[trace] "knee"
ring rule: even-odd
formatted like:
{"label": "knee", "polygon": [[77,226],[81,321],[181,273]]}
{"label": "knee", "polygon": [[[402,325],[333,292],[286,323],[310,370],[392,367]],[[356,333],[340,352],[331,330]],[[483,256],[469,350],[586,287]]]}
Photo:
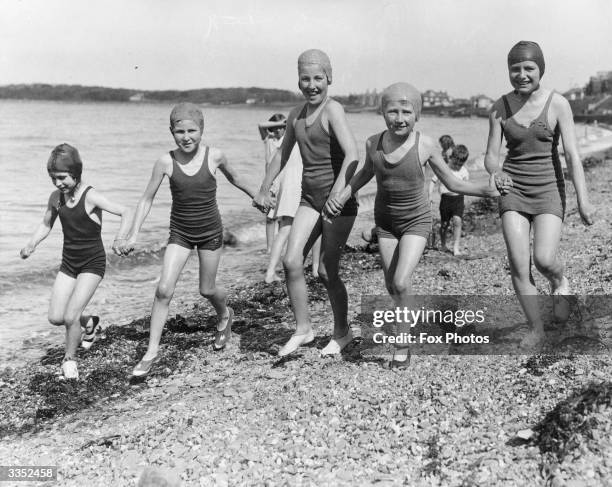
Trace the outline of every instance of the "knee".
{"label": "knee", "polygon": [[67,311],[64,315],[63,320],[63,324],[67,325],[71,325],[78,322],[80,327],[80,317],[81,313],[71,312],[72,311]]}
{"label": "knee", "polygon": [[155,299],[163,301],[170,301],[173,295],[174,291],[174,287],[164,283],[160,283],[157,287],[155,295]]}
{"label": "knee", "polygon": [[392,285],[396,295],[400,295],[411,292],[411,279],[405,279],[403,280],[393,280],[393,281]]}
{"label": "knee", "polygon": [[60,326],[64,325],[64,316],[53,313],[49,313],[48,315],[48,319],[49,323],[55,326]]}
{"label": "knee", "polygon": [[534,264],[538,271],[543,273],[547,273],[555,270],[557,266],[556,255],[550,252],[534,252]]}
{"label": "knee", "polygon": [[303,272],[303,263],[302,259],[286,255],[283,259],[283,266],[285,270],[288,274],[294,274],[298,273]]}

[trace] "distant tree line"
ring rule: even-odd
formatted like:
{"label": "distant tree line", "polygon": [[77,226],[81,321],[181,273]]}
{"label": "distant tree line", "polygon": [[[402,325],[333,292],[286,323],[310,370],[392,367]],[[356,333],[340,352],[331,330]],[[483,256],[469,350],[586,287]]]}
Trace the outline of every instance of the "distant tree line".
{"label": "distant tree line", "polygon": [[262,103],[293,102],[301,100],[300,96],[295,93],[285,90],[260,88],[256,87],[242,88],[209,88],[189,90],[174,90],[150,91],[75,85],[23,84],[0,86],[0,99],[17,99],[40,100],[113,102],[142,101],[168,102],[189,101],[196,103],[226,104],[230,103]]}

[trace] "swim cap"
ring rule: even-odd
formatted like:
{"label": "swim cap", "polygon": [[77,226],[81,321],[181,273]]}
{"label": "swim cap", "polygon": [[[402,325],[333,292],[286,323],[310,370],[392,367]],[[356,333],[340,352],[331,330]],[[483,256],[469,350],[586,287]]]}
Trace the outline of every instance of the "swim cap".
{"label": "swim cap", "polygon": [[422,107],[422,100],[421,93],[413,86],[407,83],[400,82],[391,85],[384,90],[381,97],[381,108],[384,110],[387,104],[393,101],[404,103],[410,103],[415,111],[416,120],[419,119]]}
{"label": "swim cap", "polygon": [[327,76],[328,84],[332,84],[332,68],[330,60],[326,53],[320,50],[316,49],[311,49],[303,52],[298,58],[298,73],[302,67],[308,65],[319,65],[323,70]]}
{"label": "swim cap", "polygon": [[82,170],[83,165],[79,154],[76,148],[68,144],[64,143],[59,145],[53,149],[47,163],[47,169],[49,173],[54,172],[66,172],[71,174],[77,180],[81,178]]}
{"label": "swim cap", "polygon": [[514,45],[508,54],[507,62],[509,67],[514,64],[524,61],[533,61],[538,65],[540,72],[540,76],[543,76],[545,69],[545,63],[542,51],[540,47],[536,42],[528,41],[521,41]]}
{"label": "swim cap", "polygon": [[173,109],[170,115],[170,126],[171,128],[175,126],[175,124],[182,120],[190,120],[196,122],[200,127],[203,131],[204,125],[204,119],[202,111],[198,108],[195,104],[187,102],[183,102],[176,105]]}

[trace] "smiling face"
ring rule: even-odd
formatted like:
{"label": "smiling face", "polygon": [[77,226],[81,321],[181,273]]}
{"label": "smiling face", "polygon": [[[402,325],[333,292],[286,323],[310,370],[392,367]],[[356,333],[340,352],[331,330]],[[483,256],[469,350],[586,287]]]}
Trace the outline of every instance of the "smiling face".
{"label": "smiling face", "polygon": [[180,120],[173,125],[170,129],[177,146],[181,151],[187,154],[191,154],[197,151],[202,138],[202,130],[200,126],[197,122],[190,120]]}
{"label": "smiling face", "polygon": [[512,85],[517,94],[526,96],[531,94],[539,88],[541,76],[540,70],[538,66],[534,61],[526,60],[513,64],[509,66],[509,78]]}
{"label": "smiling face", "polygon": [[404,101],[390,101],[383,106],[383,116],[390,134],[399,137],[407,137],[412,131],[416,123],[416,113],[411,103]]}
{"label": "smiling face", "polygon": [[49,172],[49,175],[52,181],[52,184],[63,193],[66,194],[73,192],[79,182],[74,178],[72,174],[68,172],[57,172]]}
{"label": "smiling face", "polygon": [[298,85],[300,90],[303,94],[309,104],[314,105],[320,104],[327,97],[328,83],[327,75],[321,66],[316,64],[310,64],[300,67],[298,75],[299,76]]}

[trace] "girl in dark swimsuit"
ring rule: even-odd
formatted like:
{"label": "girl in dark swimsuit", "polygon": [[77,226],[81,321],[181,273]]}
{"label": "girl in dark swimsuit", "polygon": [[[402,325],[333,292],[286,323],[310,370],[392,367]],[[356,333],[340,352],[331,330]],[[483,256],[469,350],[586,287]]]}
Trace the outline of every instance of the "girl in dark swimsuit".
{"label": "girl in dark swimsuit", "polygon": [[[26,246],[19,252],[23,259],[28,258],[34,251],[38,244],[48,236],[58,216],[61,222],[64,236],[62,262],[53,287],[48,316],[50,323],[66,327],[65,355],[61,368],[64,377],[70,379],[78,379],[78,372],[76,354],[79,343],[85,348],[89,348],[95,339],[99,320],[98,316],[83,315],[83,312],[104,276],[106,263],[106,256],[101,237],[102,210],[121,216],[121,224],[116,238],[113,244],[113,251],[120,255],[119,248],[128,229],[130,218],[125,208],[109,200],[96,190],[81,181],[82,163],[77,149],[67,144],[62,144],[53,149],[46,168],[56,189],[50,196],[43,219]],[[86,331],[82,335],[82,328]]]}
{"label": "girl in dark swimsuit", "polygon": [[[589,202],[583,170],[577,147],[574,123],[570,105],[563,96],[541,87],[540,82],[545,66],[542,51],[536,42],[520,41],[508,53],[508,69],[513,91],[503,96],[493,105],[489,119],[490,127],[485,162],[486,170],[495,177],[496,184],[501,193],[500,208],[503,232],[507,248],[513,286],[532,329],[522,343],[528,347],[535,347],[543,337],[543,325],[536,298],[537,292],[531,272],[530,232],[533,227],[533,261],[536,267],[550,282],[551,294],[560,296],[570,294],[569,281],[564,275],[564,267],[557,256],[565,210],[565,184],[558,153],[559,138],[563,143],[567,164],[576,192],[579,214],[586,225],[592,224],[594,208]],[[567,301],[557,297],[553,301],[555,320],[567,320],[569,309]],[[508,153],[500,172],[500,152],[503,136],[507,141]]]}
{"label": "girl in dark swimsuit", "polygon": [[203,113],[192,103],[179,103],[172,111],[170,117],[170,131],[177,146],[175,150],[166,153],[156,161],[148,184],[139,202],[128,240],[121,250],[128,254],[135,246],[140,229],[151,208],[155,196],[164,177],[169,177],[172,196],[170,223],[170,234],[164,257],[161,276],[156,291],[152,310],[148,348],[145,354],[133,370],[133,376],[140,377],[147,375],[158,358],[159,344],[176,284],[193,248],[197,249],[200,266],[200,294],[209,300],[218,315],[218,322],[214,345],[215,350],[223,350],[231,336],[233,310],[227,306],[227,292],[216,285],[216,276],[222,251],[223,229],[216,199],[216,181],[217,169],[225,175],[229,182],[253,198],[254,193],[220,150],[201,144],[204,125]]}
{"label": "girl in dark swimsuit", "polygon": [[343,108],[338,102],[328,97],[328,87],[332,81],[331,63],[327,55],[321,51],[315,49],[303,52],[298,59],[298,85],[307,103],[292,110],[288,118],[286,131],[281,150],[269,166],[259,193],[252,203],[265,212],[272,204],[267,194],[272,181],[288,161],[292,149],[297,141],[303,162],[303,173],[301,201],[291,229],[283,262],[287,279],[287,287],[297,324],[296,332],[280,350],[278,355],[283,356],[314,340],[308,308],[307,290],[302,263],[318,236],[322,234],[322,240],[318,274],[328,293],[334,317],[334,331],[329,344],[322,350],[321,354],[337,354],[353,340],[347,319],[348,299],[346,289],[339,276],[339,263],[341,254],[357,214],[357,202],[353,197],[333,221],[324,219],[322,213],[327,201],[341,191],[354,172],[359,158],[354,138],[349,128]]}
{"label": "girl in dark swimsuit", "polygon": [[[375,203],[375,223],[386,286],[397,307],[415,309],[412,287],[412,275],[423,253],[431,227],[431,213],[429,200],[425,190],[424,165],[428,163],[441,181],[454,192],[479,196],[493,196],[497,193],[490,183],[478,184],[456,178],[443,159],[434,140],[415,130],[421,109],[421,94],[412,86],[406,83],[396,83],[385,89],[382,95],[381,110],[388,129],[367,139],[365,162],[342,192],[338,198],[329,202],[329,214],[337,214],[352,195],[376,175],[377,191]],[[409,364],[409,351],[407,346],[397,345],[391,366],[404,366]],[[398,334],[410,331],[400,327]]]}

